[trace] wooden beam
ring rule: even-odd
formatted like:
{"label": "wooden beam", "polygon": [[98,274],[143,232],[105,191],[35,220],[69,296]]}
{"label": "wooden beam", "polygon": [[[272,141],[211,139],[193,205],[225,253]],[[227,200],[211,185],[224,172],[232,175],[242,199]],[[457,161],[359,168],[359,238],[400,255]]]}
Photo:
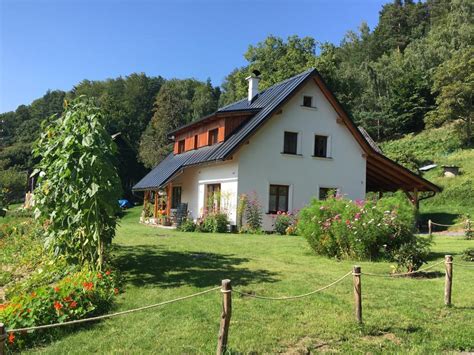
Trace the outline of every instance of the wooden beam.
{"label": "wooden beam", "polygon": [[154,193],[154,218],[157,218],[158,216],[158,210],[159,194],[157,189]]}
{"label": "wooden beam", "polygon": [[170,217],[171,204],[172,198],[172,182],[170,182],[167,186],[167,195],[166,212],[166,216],[169,217]]}

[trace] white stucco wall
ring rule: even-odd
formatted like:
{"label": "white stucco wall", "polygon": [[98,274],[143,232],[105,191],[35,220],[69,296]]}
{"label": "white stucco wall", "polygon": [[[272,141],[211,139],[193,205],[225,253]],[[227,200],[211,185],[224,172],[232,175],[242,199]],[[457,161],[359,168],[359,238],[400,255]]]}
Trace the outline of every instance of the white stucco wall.
{"label": "white stucco wall", "polygon": [[[352,199],[364,198],[365,194],[366,163],[362,150],[357,142],[345,126],[336,122],[337,114],[314,82],[308,82],[282,109],[282,113],[271,117],[249,140],[249,144],[243,145],[239,151],[238,182],[238,194],[256,192],[265,211],[268,212],[269,184],[289,185],[289,210],[293,211],[302,208],[314,197],[318,197],[319,187],[338,188],[339,192]],[[312,157],[314,150],[314,134],[326,135],[330,137],[328,154],[332,159],[318,158]],[[285,131],[299,132],[298,152],[302,156],[286,155],[282,154]],[[313,105],[317,109],[301,107],[304,95],[313,96]],[[272,219],[270,215],[264,214],[264,228],[268,230],[272,229]]]}
{"label": "white stucco wall", "polygon": [[232,224],[236,224],[236,217],[238,181],[238,164],[236,160],[216,163],[200,166],[187,168],[173,180],[173,185],[182,187],[182,194],[181,201],[188,204],[188,209],[195,220],[201,216],[205,205],[205,185],[210,184],[221,184],[221,208],[228,212],[229,219]]}

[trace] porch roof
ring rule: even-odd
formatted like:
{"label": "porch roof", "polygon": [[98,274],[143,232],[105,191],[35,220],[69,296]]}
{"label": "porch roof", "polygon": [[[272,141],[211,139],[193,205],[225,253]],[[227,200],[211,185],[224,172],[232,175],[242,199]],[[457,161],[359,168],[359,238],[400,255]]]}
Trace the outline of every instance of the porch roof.
{"label": "porch roof", "polygon": [[150,172],[133,187],[133,191],[141,191],[161,188],[178,172],[185,167],[194,165],[209,161],[209,156],[223,144],[219,143],[211,146],[206,146],[199,149],[190,151],[180,154],[174,155],[176,154],[171,153]]}

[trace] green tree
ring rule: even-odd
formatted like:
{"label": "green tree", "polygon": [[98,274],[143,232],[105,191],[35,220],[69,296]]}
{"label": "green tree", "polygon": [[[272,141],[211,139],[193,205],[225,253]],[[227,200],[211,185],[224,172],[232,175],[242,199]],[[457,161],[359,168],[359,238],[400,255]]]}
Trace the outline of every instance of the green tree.
{"label": "green tree", "polygon": [[104,115],[86,96],[80,96],[67,105],[63,114],[58,118],[52,117],[49,122],[45,121],[41,136],[35,147],[34,154],[40,161],[34,174],[39,173],[38,185],[35,194],[36,207],[35,215],[43,224],[47,247],[52,249],[57,256],[62,255],[71,263],[86,265],[100,269],[104,262],[104,255],[115,234],[116,216],[118,209],[117,201],[121,193],[120,183],[114,163],[115,146],[110,136],[104,128]]}
{"label": "green tree", "polygon": [[223,91],[221,98],[221,105],[229,104],[246,96],[247,92],[247,83],[245,79],[253,70],[258,69],[262,74],[259,88],[264,89],[299,73],[315,65],[316,40],[310,37],[289,36],[285,42],[281,37],[269,36],[263,41],[254,46],[250,45],[244,56],[249,64],[244,67],[236,69],[229,74],[222,85]]}
{"label": "green tree", "polygon": [[166,82],[160,90],[156,98],[154,109],[154,115],[142,136],[140,144],[139,153],[141,161],[148,167],[153,167],[170,153],[172,149],[171,145],[168,139],[168,133],[178,127],[191,122],[213,112],[217,109],[218,95],[219,91],[212,88],[209,82],[205,84],[193,79],[188,79],[182,80],[174,79]]}
{"label": "green tree", "polygon": [[434,75],[434,80],[433,91],[438,94],[436,101],[437,107],[427,115],[426,120],[428,125],[437,126],[449,121],[462,120],[464,123],[466,139],[469,146],[472,142],[472,125],[474,113],[473,101],[474,97],[474,50],[472,47],[459,50],[450,59],[446,61],[437,68]]}

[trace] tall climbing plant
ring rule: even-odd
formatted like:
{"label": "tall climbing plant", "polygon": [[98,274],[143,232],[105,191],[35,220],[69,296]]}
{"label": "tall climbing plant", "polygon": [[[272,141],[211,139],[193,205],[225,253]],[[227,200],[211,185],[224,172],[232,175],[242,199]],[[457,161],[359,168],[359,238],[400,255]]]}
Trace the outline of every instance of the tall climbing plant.
{"label": "tall climbing plant", "polygon": [[38,183],[35,193],[35,217],[41,221],[45,235],[45,246],[53,251],[55,256],[64,256],[70,263],[90,266],[99,270],[104,263],[106,251],[114,236],[117,219],[118,205],[117,201],[121,193],[121,186],[114,163],[115,145],[104,127],[104,116],[91,100],[83,95],[69,103],[65,102],[65,110],[59,118],[53,117],[43,123],[41,135],[32,153],[41,160],[34,173],[39,175]]}

